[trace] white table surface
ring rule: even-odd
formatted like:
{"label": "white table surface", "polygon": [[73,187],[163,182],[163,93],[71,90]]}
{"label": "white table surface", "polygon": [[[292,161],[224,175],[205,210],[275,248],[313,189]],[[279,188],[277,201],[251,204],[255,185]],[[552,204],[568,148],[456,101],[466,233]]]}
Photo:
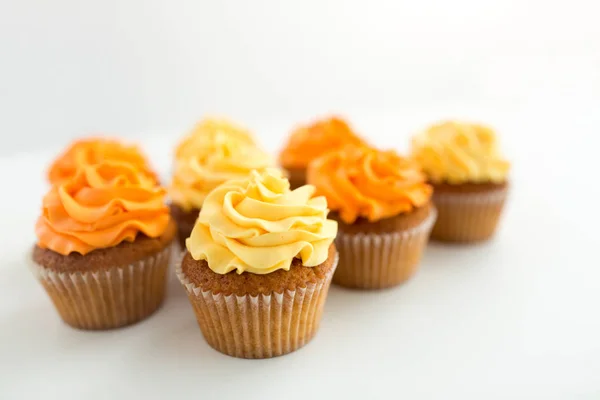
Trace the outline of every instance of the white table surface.
{"label": "white table surface", "polygon": [[[303,349],[280,358],[256,361],[231,358],[212,350],[203,339],[183,290],[171,273],[168,295],[163,307],[149,319],[130,327],[106,332],[85,332],[72,329],[61,322],[45,293],[26,266],[27,253],[34,241],[33,227],[46,186],[41,174],[55,150],[0,158],[4,195],[0,197],[2,216],[0,259],[0,398],[5,399],[105,399],[154,399],[183,398],[213,399],[442,398],[538,398],[549,399],[600,398],[600,272],[597,205],[598,193],[596,151],[598,121],[565,118],[561,121],[541,115],[526,122],[513,116],[495,118],[507,132],[505,146],[514,161],[511,197],[496,238],[488,243],[472,246],[428,245],[419,273],[400,288],[375,292],[350,291],[337,287],[331,288],[318,336]],[[145,148],[166,175],[173,135],[147,139]]]}

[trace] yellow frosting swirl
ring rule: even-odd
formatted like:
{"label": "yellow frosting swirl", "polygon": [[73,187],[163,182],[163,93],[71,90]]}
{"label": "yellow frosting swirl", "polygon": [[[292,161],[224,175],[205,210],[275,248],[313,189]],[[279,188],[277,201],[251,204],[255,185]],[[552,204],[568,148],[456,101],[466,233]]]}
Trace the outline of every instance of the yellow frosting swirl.
{"label": "yellow frosting swirl", "polygon": [[221,140],[225,140],[241,142],[250,145],[256,144],[252,134],[245,128],[225,119],[208,118],[199,122],[185,138],[180,142],[175,151],[175,158],[178,159],[191,157],[206,151],[206,142],[214,142],[221,138]]}
{"label": "yellow frosting swirl", "polygon": [[222,134],[218,134],[211,136],[207,136],[204,141],[198,142],[195,155],[175,160],[175,169],[170,189],[170,195],[173,202],[185,210],[201,209],[207,195],[219,185],[229,180],[245,178],[253,170],[262,171],[275,165],[275,159],[255,146],[244,143]]}
{"label": "yellow frosting swirl", "polygon": [[451,121],[437,124],[413,138],[412,145],[412,155],[420,164],[430,181],[438,183],[445,182],[452,184],[457,184],[469,182],[476,183],[484,183],[488,182],[499,183],[505,181],[509,172],[510,164],[500,156],[495,133],[492,129],[484,125],[456,122]]}
{"label": "yellow frosting swirl", "polygon": [[329,248],[337,233],[337,222],[327,219],[328,210],[326,200],[323,196],[313,197],[316,188],[308,184],[291,192],[289,182],[278,170],[271,169],[261,173],[254,171],[246,179],[230,181],[218,187],[208,195],[192,233],[185,243],[194,260],[206,260],[210,268],[216,273],[223,274],[236,270],[238,274],[245,272],[260,274],[267,274],[279,269],[289,270],[293,259],[300,258],[304,266],[311,267],[319,265],[327,259]]}

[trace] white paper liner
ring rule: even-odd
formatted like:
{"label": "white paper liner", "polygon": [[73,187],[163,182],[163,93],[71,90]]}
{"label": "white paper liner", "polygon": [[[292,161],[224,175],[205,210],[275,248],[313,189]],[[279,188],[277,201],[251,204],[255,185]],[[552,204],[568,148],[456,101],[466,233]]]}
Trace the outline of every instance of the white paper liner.
{"label": "white paper liner", "polygon": [[176,264],[176,274],[186,289],[203,335],[210,346],[227,355],[242,358],[268,358],[283,355],[299,349],[311,340],[318,329],[331,280],[339,259],[336,253],[333,267],[321,281],[279,293],[240,296],[232,294],[228,295],[202,290],[190,281],[182,271],[181,262]]}
{"label": "white paper liner", "polygon": [[348,233],[339,231],[336,240],[336,245],[340,254],[340,262],[332,281],[342,286],[361,289],[379,289],[395,286],[407,280],[416,272],[423,250],[427,243],[429,236],[437,215],[434,207],[431,212],[422,223],[415,227],[401,232],[387,233]]}
{"label": "white paper liner", "polygon": [[433,200],[438,210],[438,218],[432,232],[432,239],[457,242],[474,242],[488,239],[494,234],[509,190],[505,188],[485,193],[434,193]]}
{"label": "white paper liner", "polygon": [[504,201],[508,192],[507,188],[493,190],[487,193],[453,193],[449,192],[443,193],[438,193],[434,192],[433,197],[434,202],[454,203],[471,204],[485,204],[496,203]]}
{"label": "white paper liner", "polygon": [[153,256],[125,266],[118,266],[92,272],[59,272],[42,266],[34,262],[30,263],[33,273],[40,281],[48,293],[62,318],[68,324],[77,328],[94,330],[116,328],[137,322],[154,312],[162,302],[165,292],[166,278],[172,246],[168,246]]}

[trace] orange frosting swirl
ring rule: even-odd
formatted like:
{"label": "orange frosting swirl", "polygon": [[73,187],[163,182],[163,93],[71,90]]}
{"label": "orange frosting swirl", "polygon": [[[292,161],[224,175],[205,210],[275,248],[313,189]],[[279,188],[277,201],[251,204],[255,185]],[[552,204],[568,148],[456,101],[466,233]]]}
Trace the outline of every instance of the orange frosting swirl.
{"label": "orange frosting swirl", "polygon": [[48,174],[48,178],[51,184],[59,183],[74,177],[78,169],[83,166],[96,164],[106,160],[118,161],[132,164],[138,168],[145,176],[158,182],[158,178],[137,146],[124,144],[116,140],[97,138],[92,138],[74,141],[61,155],[54,160],[49,169]]}
{"label": "orange frosting swirl", "polygon": [[164,203],[166,191],[145,176],[144,172],[134,165],[112,161],[105,161],[98,164],[82,166],[74,177],[52,187],[43,200],[42,214],[36,223],[36,233],[39,247],[49,249],[64,255],[76,252],[84,255],[96,249],[113,247],[124,241],[134,241],[139,232],[153,238],[163,234],[167,227],[170,219],[168,207]]}
{"label": "orange frosting swirl", "polygon": [[301,169],[306,168],[312,160],[330,151],[338,149],[348,144],[361,145],[367,145],[361,138],[357,136],[345,121],[336,117],[330,118],[318,121],[306,126],[302,126],[292,133],[286,145],[280,154],[279,161],[284,168],[297,168]]}
{"label": "orange frosting swirl", "polygon": [[338,211],[342,220],[347,223],[353,223],[359,217],[363,217],[372,222],[407,212],[424,205],[430,201],[432,189],[426,182],[426,178],[416,163],[408,158],[403,158],[393,151],[381,151],[366,147],[348,146],[342,149],[327,154],[313,161],[309,166],[307,174],[308,183],[316,186],[318,194],[326,196],[330,210]]}

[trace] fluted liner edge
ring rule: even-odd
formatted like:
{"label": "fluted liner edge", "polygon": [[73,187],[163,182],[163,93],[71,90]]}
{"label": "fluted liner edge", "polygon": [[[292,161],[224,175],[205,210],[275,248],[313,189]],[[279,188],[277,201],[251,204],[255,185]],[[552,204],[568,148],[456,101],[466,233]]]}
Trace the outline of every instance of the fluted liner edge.
{"label": "fluted liner edge", "polygon": [[154,255],[128,265],[93,271],[59,272],[32,262],[31,267],[34,274],[42,284],[56,308],[60,316],[67,324],[76,328],[90,330],[99,330],[117,328],[137,322],[152,314],[160,305],[164,299],[166,283],[166,275],[170,260],[171,246]]}
{"label": "fluted liner edge", "polygon": [[352,233],[340,231],[336,239],[336,245],[340,253],[340,262],[333,278],[333,283],[346,287],[360,289],[380,289],[398,285],[410,278],[416,271],[437,215],[436,210],[432,208],[432,211],[425,220],[415,227],[401,232],[387,233]]}
{"label": "fluted liner edge", "polygon": [[336,252],[335,265],[324,278],[315,283],[310,283],[305,287],[298,287],[293,290],[285,290],[281,293],[260,294],[255,296],[217,293],[203,290],[192,283],[182,271],[180,259],[176,264],[176,273],[186,290],[202,333],[209,345],[220,352],[234,357],[254,359],[280,356],[301,348],[313,338],[318,329],[332,276],[339,258]]}

